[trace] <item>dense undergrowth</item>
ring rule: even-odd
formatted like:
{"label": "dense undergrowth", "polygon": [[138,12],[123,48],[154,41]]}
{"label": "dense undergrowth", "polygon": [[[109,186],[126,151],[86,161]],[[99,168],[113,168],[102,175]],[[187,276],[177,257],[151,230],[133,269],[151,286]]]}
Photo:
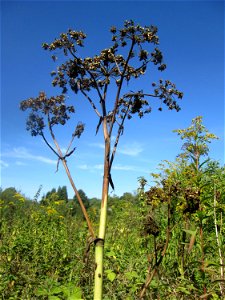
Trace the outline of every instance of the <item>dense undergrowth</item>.
{"label": "dense undergrowth", "polygon": [[[225,167],[210,159],[203,159],[209,152],[208,143],[216,137],[203,126],[201,117],[196,117],[188,129],[175,131],[186,141],[183,145],[183,151],[174,162],[164,161],[159,166],[159,173],[150,174],[154,180],[154,185],[150,187],[145,178],[139,177],[139,188],[136,196],[126,192],[122,197],[109,197],[107,234],[105,243],[104,280],[103,294],[105,300],[148,300],[164,299],[179,300],[212,299],[225,299],[225,245],[224,241],[225,227],[224,223],[225,205]],[[59,300],[92,299],[95,267],[93,240],[88,234],[88,228],[75,196],[73,200],[68,200],[65,186],[49,192],[38,201],[39,189],[34,200],[27,200],[12,187],[0,192],[0,292],[3,299],[12,299],[31,300],[36,299]],[[100,211],[100,201],[96,199],[89,200],[81,189],[79,193],[86,208],[95,229],[97,229]]]}
{"label": "dense undergrowth", "polygon": [[[145,289],[142,299],[224,299],[224,231],[225,227],[223,221],[225,206],[225,177],[224,168],[215,163],[208,163],[201,178],[201,192],[196,188],[190,166],[178,161],[174,163],[160,168],[164,171],[153,175],[159,183],[144,193],[145,180],[141,177],[139,193],[135,196],[126,192],[123,197],[110,197],[109,216],[105,249],[105,260],[104,299],[141,299],[141,292]],[[87,228],[84,220],[79,211],[72,210],[72,201],[51,201],[43,203],[26,200],[20,193],[15,193],[10,199],[1,199],[0,264],[0,291],[3,299],[51,299],[92,299],[92,291],[94,275],[94,255],[92,245],[88,244]],[[99,213],[99,202],[94,200],[89,203],[88,210],[92,220],[96,227]]]}

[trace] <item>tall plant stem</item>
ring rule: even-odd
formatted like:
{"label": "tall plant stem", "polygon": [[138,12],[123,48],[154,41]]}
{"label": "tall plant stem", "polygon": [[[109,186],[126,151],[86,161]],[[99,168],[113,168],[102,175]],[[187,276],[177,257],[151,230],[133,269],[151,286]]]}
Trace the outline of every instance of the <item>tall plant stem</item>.
{"label": "tall plant stem", "polygon": [[223,299],[224,291],[224,282],[223,284],[224,278],[224,270],[223,257],[221,249],[221,245],[219,237],[218,227],[217,226],[217,221],[216,210],[217,200],[216,187],[214,183],[214,221],[215,227],[216,239],[218,247],[219,256],[220,262],[220,268],[221,282],[219,283],[221,296]]}
{"label": "tall plant stem", "polygon": [[[205,254],[204,243],[203,224],[202,219],[200,219],[199,232],[200,238],[201,256],[201,270],[204,274],[205,272]],[[200,162],[200,154],[198,149],[196,149],[194,155],[194,160],[196,172],[197,179],[200,174],[201,177]],[[207,293],[207,289],[205,284],[204,282],[203,289],[203,293],[205,294]],[[200,195],[201,194],[201,190],[200,185],[198,179],[197,181],[197,186],[200,191]],[[199,212],[203,212],[203,208],[200,201]],[[205,299],[209,298],[208,297],[207,295]]]}
{"label": "tall plant stem", "polygon": [[99,230],[99,234],[95,244],[95,274],[94,295],[94,300],[100,300],[102,299],[103,279],[103,259],[104,249],[105,233],[106,229],[107,211],[108,190],[108,182],[109,184],[108,177],[104,178],[103,189],[103,194],[101,210],[100,217]]}
{"label": "tall plant stem", "polygon": [[[201,254],[201,270],[204,274],[205,270],[205,257],[204,246],[204,242],[203,227],[202,220],[200,220],[200,224],[199,229],[200,238]],[[203,293],[206,294],[207,292],[207,290],[204,282],[203,289]],[[202,211],[202,210],[201,206],[199,210]],[[206,298],[207,300],[207,295]]]}
{"label": "tall plant stem", "polygon": [[103,122],[104,134],[105,140],[105,144],[104,167],[104,173],[102,191],[102,197],[99,228],[99,233],[98,237],[95,241],[95,273],[94,296],[94,300],[102,300],[103,278],[103,263],[104,245],[106,229],[107,213],[108,191],[109,187],[110,165],[109,158],[110,160],[110,138],[108,134],[107,126],[107,122],[106,117]]}

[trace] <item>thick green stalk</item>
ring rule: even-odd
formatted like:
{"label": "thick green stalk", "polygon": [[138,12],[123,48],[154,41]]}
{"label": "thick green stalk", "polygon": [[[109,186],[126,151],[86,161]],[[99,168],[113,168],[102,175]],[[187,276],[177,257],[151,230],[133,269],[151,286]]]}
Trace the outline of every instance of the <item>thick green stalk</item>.
{"label": "thick green stalk", "polygon": [[99,235],[96,241],[95,248],[95,276],[94,295],[94,300],[101,300],[102,298],[103,278],[103,263],[104,245],[105,233],[106,229],[107,209],[107,205],[108,191],[107,194],[105,194],[103,207],[102,205],[101,210],[99,229]]}
{"label": "thick green stalk", "polygon": [[102,277],[103,275],[103,258],[104,246],[104,242],[103,240],[99,240],[96,242],[95,251],[95,262],[96,266],[95,273],[94,294],[94,300],[101,300],[102,298],[103,279]]}
{"label": "thick green stalk", "polygon": [[95,276],[94,295],[94,300],[101,300],[102,298],[103,278],[103,262],[104,246],[105,234],[106,230],[107,210],[108,187],[108,177],[104,178],[103,189],[104,197],[103,195],[101,210],[100,218],[99,231],[99,235],[97,239],[96,238],[95,251]]}
{"label": "thick green stalk", "polygon": [[107,206],[108,196],[110,168],[109,166],[110,146],[110,139],[108,135],[106,118],[103,125],[104,126],[105,146],[104,169],[103,185],[102,190],[102,199],[100,217],[99,230],[99,234],[96,240],[95,241],[95,273],[94,296],[94,300],[101,300],[102,298],[103,280],[103,265],[104,243],[106,230],[107,212]]}

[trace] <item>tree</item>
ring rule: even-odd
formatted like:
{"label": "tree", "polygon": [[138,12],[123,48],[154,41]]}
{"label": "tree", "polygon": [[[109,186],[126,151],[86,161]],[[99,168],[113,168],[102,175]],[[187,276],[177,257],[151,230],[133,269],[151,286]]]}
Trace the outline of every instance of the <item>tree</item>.
{"label": "tree", "polygon": [[[124,131],[125,121],[136,114],[141,118],[146,114],[150,113],[154,104],[149,99],[159,99],[158,107],[161,112],[163,103],[171,110],[180,111],[176,98],[180,99],[184,96],[171,81],[160,79],[158,83],[153,82],[150,91],[136,90],[134,84],[134,90],[126,88],[126,83],[131,85],[136,80],[145,75],[150,64],[157,66],[159,71],[165,70],[166,66],[163,60],[163,55],[157,46],[160,42],[157,33],[158,29],[154,26],[141,26],[131,21],[124,22],[124,27],[119,30],[114,26],[110,29],[112,36],[112,46],[103,50],[96,56],[83,58],[76,49],[84,46],[85,32],[69,30],[51,43],[44,43],[43,48],[52,52],[62,53],[68,59],[52,72],[53,79],[52,85],[62,88],[62,95],[49,98],[42,91],[38,98],[31,98],[22,102],[20,107],[24,110],[31,109],[31,113],[27,123],[27,128],[33,136],[40,135],[63,164],[84,213],[92,239],[95,244],[95,280],[94,299],[102,299],[103,259],[103,253],[106,230],[108,197],[109,185],[114,188],[111,172],[119,140]],[[76,94],[81,94],[89,102],[95,113],[97,118],[96,135],[102,127],[105,148],[104,155],[104,171],[102,189],[102,197],[99,227],[99,232],[96,238],[85,208],[73,181],[67,165],[66,158],[73,154],[74,150],[70,151],[70,147],[75,136],[80,137],[85,125],[80,123],[72,137],[65,156],[63,156],[52,127],[58,124],[64,125],[69,119],[71,114],[75,111],[73,106],[66,106],[64,95],[69,89]],[[56,148],[55,150],[47,140],[44,131],[47,119],[47,125]],[[111,136],[116,135],[115,141],[112,145]],[[56,60],[56,56],[52,55],[53,60]]]}
{"label": "tree", "polygon": [[132,201],[134,197],[134,195],[132,193],[126,192],[119,198],[122,200],[128,201]]}
{"label": "tree", "polygon": [[68,200],[67,187],[65,186],[60,187],[59,185],[57,192],[58,195],[60,200],[65,200],[63,201],[68,202]]}
{"label": "tree", "polygon": [[54,188],[52,188],[52,190],[47,192],[45,198],[50,198],[51,195],[56,193],[56,189]]}
{"label": "tree", "polygon": [[9,202],[7,201],[12,201],[14,196],[19,192],[13,187],[8,187],[10,188],[7,188],[1,191],[0,196],[1,200],[5,201]]}
{"label": "tree", "polygon": [[[84,191],[81,189],[78,190],[78,191],[81,198],[83,202],[86,209],[90,206],[90,203],[88,198]],[[77,202],[77,198],[76,195],[74,195],[73,200]]]}
{"label": "tree", "polygon": [[56,188],[52,188],[52,190],[47,192],[46,195],[43,196],[41,202],[43,204],[49,204],[47,203],[57,201],[61,200],[65,200],[63,201],[68,202],[68,200],[67,187],[65,186],[61,187],[60,185],[56,191]]}

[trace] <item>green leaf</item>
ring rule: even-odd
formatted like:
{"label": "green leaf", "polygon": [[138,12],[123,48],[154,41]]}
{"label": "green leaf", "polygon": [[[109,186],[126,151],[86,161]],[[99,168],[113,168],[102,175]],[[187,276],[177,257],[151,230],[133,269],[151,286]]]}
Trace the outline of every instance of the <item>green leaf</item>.
{"label": "green leaf", "polygon": [[82,292],[80,288],[73,285],[75,284],[71,283],[67,285],[62,288],[64,296],[65,296],[67,300],[78,300],[82,299]]}
{"label": "green leaf", "polygon": [[204,161],[199,165],[199,169],[201,169],[201,167],[205,164],[210,161],[210,158],[209,158]]}
{"label": "green leaf", "polygon": [[36,291],[35,295],[40,296],[48,295],[48,291],[45,289],[40,289]]}
{"label": "green leaf", "polygon": [[219,264],[218,262],[217,262],[206,260],[205,259],[205,264],[206,268],[210,266],[217,266],[218,268]]}
{"label": "green leaf", "polygon": [[183,287],[179,287],[176,289],[182,292],[187,295],[190,295],[191,294],[189,290]]}
{"label": "green leaf", "polygon": [[204,212],[200,211],[198,211],[197,210],[196,215],[201,222],[203,220],[205,216]]}
{"label": "green leaf", "polygon": [[159,287],[158,286],[158,284],[157,280],[153,279],[151,282],[150,287],[155,288]]}
{"label": "green leaf", "polygon": [[108,257],[112,257],[116,259],[116,256],[114,251],[109,251],[108,253],[107,251],[105,255]]}
{"label": "green leaf", "polygon": [[68,300],[75,300],[82,299],[82,292],[80,288],[79,287],[75,287],[70,294],[70,297],[69,295]]}
{"label": "green leaf", "polygon": [[82,300],[84,299],[80,297],[82,296],[72,295],[68,297],[67,300]]}
{"label": "green leaf", "polygon": [[57,296],[50,296],[49,295],[48,300],[62,300]]}
{"label": "green leaf", "polygon": [[107,272],[108,274],[107,273],[107,277],[112,283],[116,277],[116,273],[115,273],[111,270],[107,270],[111,272]]}
{"label": "green leaf", "polygon": [[58,294],[62,292],[62,288],[60,287],[53,287],[50,292],[52,293],[50,294]]}
{"label": "green leaf", "polygon": [[137,278],[138,276],[137,272],[133,271],[129,272],[127,272],[126,271],[125,276],[128,280],[132,280],[133,278]]}

